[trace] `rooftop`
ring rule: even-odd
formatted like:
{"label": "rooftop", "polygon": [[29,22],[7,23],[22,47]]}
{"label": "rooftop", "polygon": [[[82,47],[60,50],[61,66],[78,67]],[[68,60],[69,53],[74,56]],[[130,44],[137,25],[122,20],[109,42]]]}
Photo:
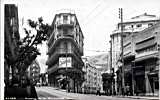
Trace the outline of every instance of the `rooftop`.
{"label": "rooftop", "polygon": [[155,15],[153,15],[145,13],[134,17],[133,17],[130,19],[125,20],[124,22],[131,22],[144,21],[157,20],[158,20],[158,17]]}

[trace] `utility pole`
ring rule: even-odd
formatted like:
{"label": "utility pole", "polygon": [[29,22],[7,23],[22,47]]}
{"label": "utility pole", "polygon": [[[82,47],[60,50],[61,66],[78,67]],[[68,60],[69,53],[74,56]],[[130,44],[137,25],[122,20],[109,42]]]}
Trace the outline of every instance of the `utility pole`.
{"label": "utility pole", "polygon": [[125,89],[124,76],[124,65],[123,52],[123,9],[121,8],[119,8],[119,17],[121,20],[121,24],[120,22],[121,28],[121,54],[122,68],[122,92],[123,90],[122,96],[123,94]]}
{"label": "utility pole", "polygon": [[[135,62],[132,62],[131,70],[132,72],[132,93],[134,96],[134,89],[135,91],[134,86],[134,72],[133,68],[135,67]],[[133,35],[134,28],[132,26],[132,30],[131,41],[132,44],[131,45],[133,48],[134,43],[133,39],[134,41],[133,37],[134,39],[134,33]],[[132,47],[132,51],[133,53],[133,49]]]}
{"label": "utility pole", "polygon": [[[159,99],[160,97],[160,43],[159,41],[158,48],[158,54],[159,66],[159,74],[158,72],[159,76],[158,74],[159,78]],[[160,37],[160,36],[159,35],[159,37]]]}
{"label": "utility pole", "polygon": [[66,50],[66,84],[67,82],[66,88],[66,92],[68,92],[68,84],[67,71],[67,47]]}

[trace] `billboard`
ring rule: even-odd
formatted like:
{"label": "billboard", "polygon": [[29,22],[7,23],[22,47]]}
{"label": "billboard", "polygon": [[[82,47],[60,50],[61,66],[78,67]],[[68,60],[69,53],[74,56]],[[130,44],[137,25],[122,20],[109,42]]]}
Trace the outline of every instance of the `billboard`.
{"label": "billboard", "polygon": [[70,57],[59,57],[59,67],[61,68],[72,67],[72,58]]}

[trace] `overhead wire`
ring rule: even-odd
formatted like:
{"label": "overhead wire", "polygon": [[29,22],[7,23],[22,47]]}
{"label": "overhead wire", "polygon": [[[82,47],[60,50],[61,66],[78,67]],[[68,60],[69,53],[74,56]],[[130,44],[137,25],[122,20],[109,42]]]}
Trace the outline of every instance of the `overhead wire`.
{"label": "overhead wire", "polygon": [[[89,50],[85,49],[85,51],[89,51],[96,52],[110,52],[110,50]],[[114,52],[121,52],[119,51],[111,51]]]}
{"label": "overhead wire", "polygon": [[103,9],[102,7],[102,10],[97,13],[97,14],[87,21],[87,23],[85,23],[85,25],[89,24],[91,21],[93,19],[101,14],[102,14],[103,10],[104,12],[107,7],[109,8],[107,4]]}
{"label": "overhead wire", "polygon": [[[86,14],[88,15],[83,19],[82,18],[82,23],[87,19],[85,18],[89,18],[90,15],[94,12],[95,12],[98,7],[100,7],[100,6],[104,0],[100,0],[102,1],[98,0],[101,1],[99,2],[101,3],[97,2],[97,6],[94,7],[89,13],[90,14]],[[99,4],[98,5],[98,3],[99,3]]]}

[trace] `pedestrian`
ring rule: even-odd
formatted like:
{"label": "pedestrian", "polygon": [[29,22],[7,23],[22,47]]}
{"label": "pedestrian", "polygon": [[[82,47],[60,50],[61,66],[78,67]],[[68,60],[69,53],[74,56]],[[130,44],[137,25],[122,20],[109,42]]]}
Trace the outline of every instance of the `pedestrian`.
{"label": "pedestrian", "polygon": [[127,96],[129,96],[130,88],[128,84],[126,87],[126,92]]}
{"label": "pedestrian", "polygon": [[122,86],[122,96],[124,96],[124,88]]}
{"label": "pedestrian", "polygon": [[101,89],[99,85],[97,88],[97,93],[95,94],[101,96],[100,89]]}

